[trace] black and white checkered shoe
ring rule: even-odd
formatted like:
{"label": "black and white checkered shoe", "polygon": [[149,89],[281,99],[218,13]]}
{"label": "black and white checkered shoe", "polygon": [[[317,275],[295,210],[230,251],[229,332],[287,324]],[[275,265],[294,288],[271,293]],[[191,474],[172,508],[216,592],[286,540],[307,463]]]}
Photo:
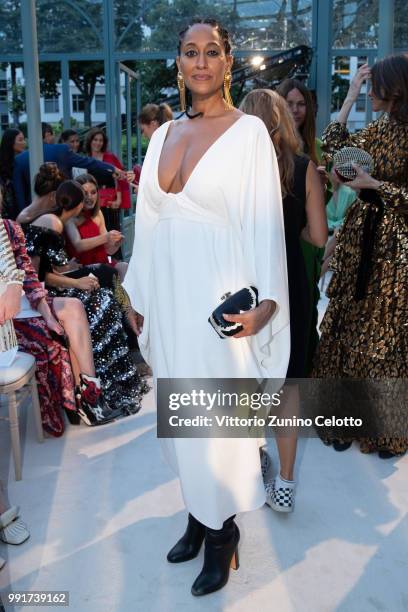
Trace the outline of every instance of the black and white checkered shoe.
{"label": "black and white checkered shoe", "polygon": [[264,448],[260,448],[260,452],[261,468],[262,475],[265,485],[270,479],[269,474],[272,467],[272,463],[270,457],[268,453]]}
{"label": "black and white checkered shoe", "polygon": [[276,487],[276,479],[273,480],[265,485],[266,497],[266,504],[276,511],[287,513],[294,511],[294,507],[295,487]]}

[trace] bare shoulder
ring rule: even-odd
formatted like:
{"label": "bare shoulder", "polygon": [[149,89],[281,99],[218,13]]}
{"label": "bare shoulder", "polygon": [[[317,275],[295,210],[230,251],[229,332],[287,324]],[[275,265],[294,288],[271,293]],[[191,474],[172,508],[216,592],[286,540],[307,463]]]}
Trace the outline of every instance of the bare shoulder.
{"label": "bare shoulder", "polygon": [[53,230],[61,234],[64,228],[62,221],[56,215],[52,214],[44,214],[33,222],[33,225],[42,227]]}
{"label": "bare shoulder", "polygon": [[100,227],[104,224],[104,219],[103,214],[101,210],[100,209],[97,213],[92,219],[94,222],[95,223]]}

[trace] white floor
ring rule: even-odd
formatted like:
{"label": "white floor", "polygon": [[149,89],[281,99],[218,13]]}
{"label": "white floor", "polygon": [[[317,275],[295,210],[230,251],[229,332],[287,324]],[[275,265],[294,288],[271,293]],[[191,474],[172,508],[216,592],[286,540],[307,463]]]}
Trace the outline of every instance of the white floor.
{"label": "white floor", "polygon": [[[156,434],[153,397],[149,393],[140,414],[100,428],[70,427],[61,439],[46,439],[43,445],[36,443],[32,419],[22,415],[24,452],[23,481],[15,482],[9,452],[8,430],[5,422],[0,422],[0,478],[7,481],[10,502],[21,505],[23,517],[31,529],[31,539],[18,548],[0,544],[0,555],[8,560],[0,575],[0,590],[69,590],[71,611],[84,612],[256,611],[299,612],[402,612],[408,610],[408,486],[408,457],[382,461],[376,456],[361,455],[355,447],[344,453],[336,453],[316,439],[301,440],[299,449],[297,508],[291,516],[279,515],[267,507],[238,517],[242,537],[240,550],[241,566],[222,591],[198,600],[191,596],[190,587],[202,564],[202,552],[196,560],[176,566],[166,563],[165,555],[184,530],[186,518],[178,483],[162,459]],[[276,451],[272,440],[269,446],[276,462]],[[20,609],[5,606],[6,610]]]}

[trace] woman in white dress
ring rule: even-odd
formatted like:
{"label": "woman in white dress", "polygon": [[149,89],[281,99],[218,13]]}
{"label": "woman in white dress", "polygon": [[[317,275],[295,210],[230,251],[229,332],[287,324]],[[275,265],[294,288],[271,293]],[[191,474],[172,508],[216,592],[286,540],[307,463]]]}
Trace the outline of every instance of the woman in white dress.
{"label": "woman in white dress", "polygon": [[[185,86],[192,95],[192,114],[186,113],[183,118],[163,124],[153,134],[142,170],[136,216],[134,249],[124,283],[140,322],[139,346],[145,359],[152,367],[155,378],[285,378],[290,352],[290,340],[286,260],[279,172],[270,137],[264,123],[256,117],[245,115],[231,105],[229,91],[232,57],[228,32],[213,20],[203,20],[186,28],[180,35],[178,64],[181,98]],[[215,591],[227,583],[230,565],[237,567],[238,528],[233,520],[236,513],[256,509],[265,503],[265,494],[260,466],[259,443],[255,438],[164,439],[165,455],[179,475],[183,494],[189,513],[187,531],[168,554],[168,562],[180,562],[196,557],[205,539],[205,565],[191,588],[194,595],[203,595]],[[244,329],[232,338],[220,339],[208,323],[208,318],[226,291],[235,292],[251,284],[258,288],[259,306],[240,315],[229,315],[227,320],[241,323]]]}

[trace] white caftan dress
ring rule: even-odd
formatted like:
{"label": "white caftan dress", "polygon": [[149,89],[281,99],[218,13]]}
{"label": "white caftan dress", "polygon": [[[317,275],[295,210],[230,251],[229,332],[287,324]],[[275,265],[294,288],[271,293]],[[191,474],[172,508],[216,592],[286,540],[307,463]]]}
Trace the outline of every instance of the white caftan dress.
{"label": "white caftan dress", "polygon": [[[159,159],[170,122],[165,123],[153,134],[143,167],[138,195],[133,252],[124,284],[135,310],[144,316],[144,327],[138,342],[144,358],[151,366],[155,378],[285,378],[290,354],[289,310],[284,232],[279,174],[274,150],[264,123],[254,116],[243,115],[214,142],[195,167],[183,190],[178,194],[166,193],[160,188],[158,177]],[[260,507],[266,500],[260,468],[259,443],[256,439],[183,439],[163,439],[166,457],[179,476],[186,507],[197,519],[211,528],[220,529],[227,518],[234,514]],[[227,291],[235,292],[247,285],[257,286],[260,300],[271,299],[277,303],[276,312],[268,324],[257,335],[240,339],[220,339],[208,322],[208,317]]]}

